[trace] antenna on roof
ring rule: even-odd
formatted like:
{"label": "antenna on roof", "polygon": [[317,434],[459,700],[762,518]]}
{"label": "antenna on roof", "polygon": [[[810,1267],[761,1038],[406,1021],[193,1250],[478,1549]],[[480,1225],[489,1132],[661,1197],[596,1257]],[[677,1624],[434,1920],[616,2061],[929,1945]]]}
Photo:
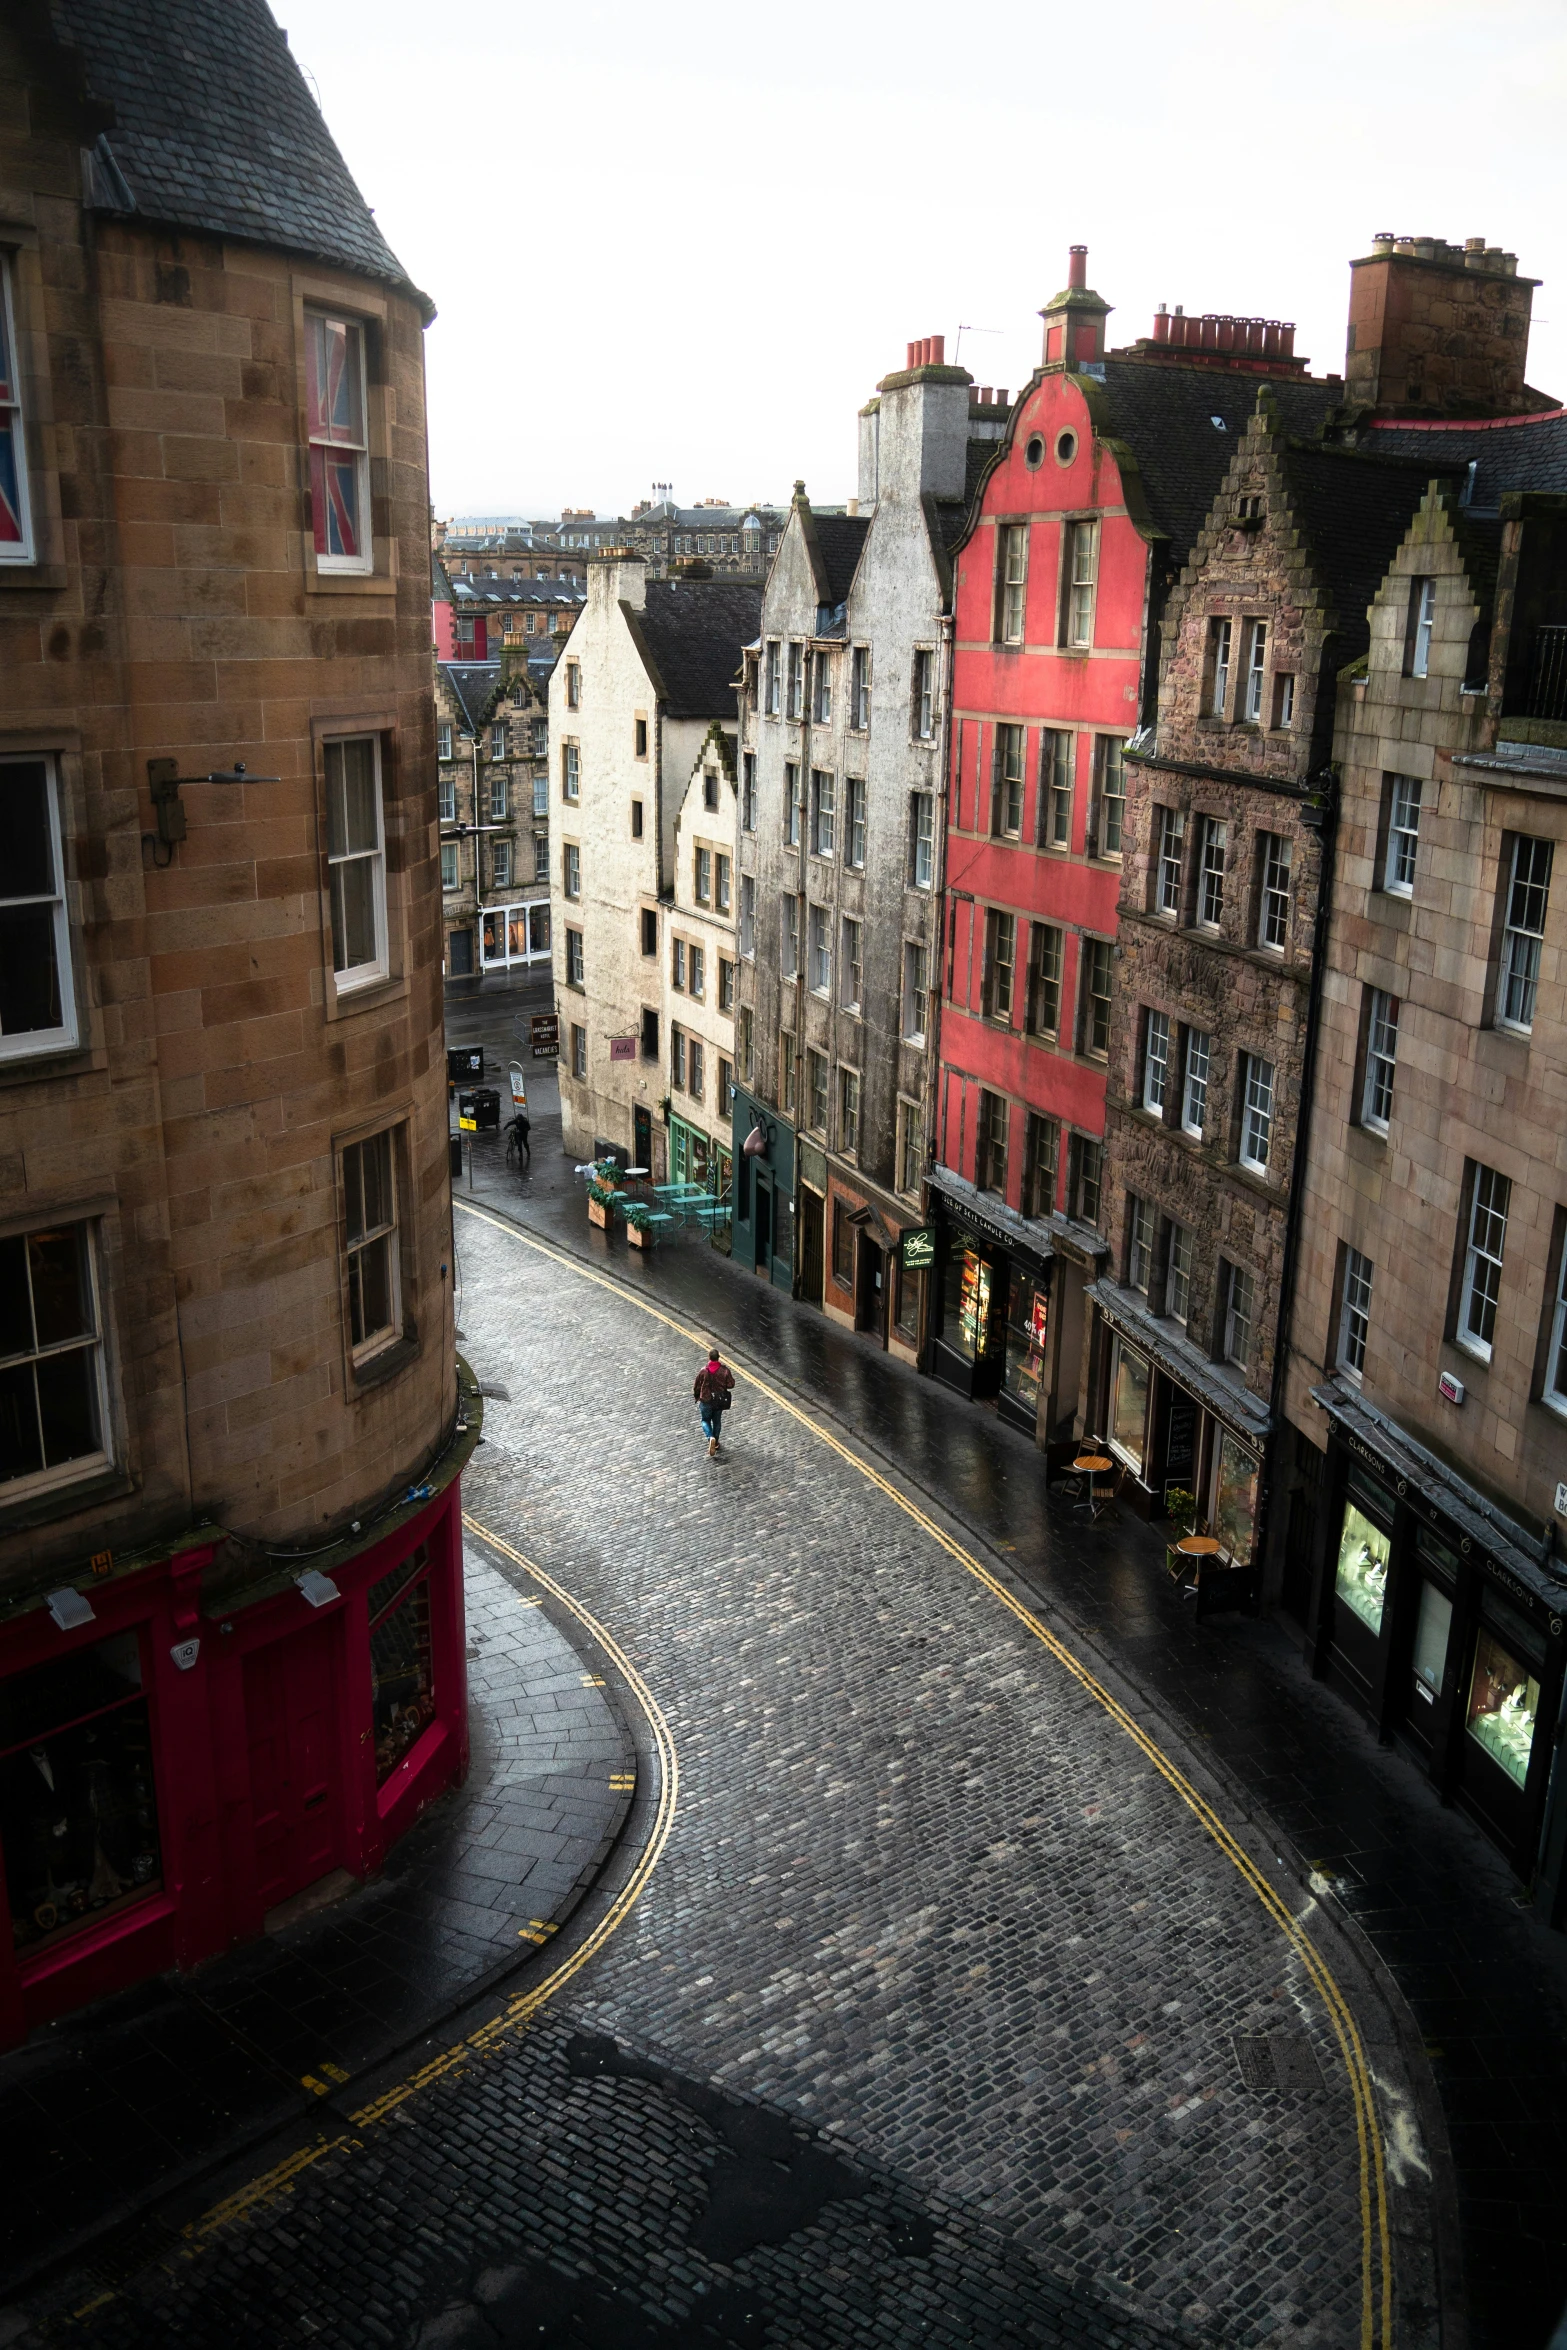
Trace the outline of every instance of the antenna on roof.
{"label": "antenna on roof", "polygon": [[957,366],[962,336],[965,332],[992,335],[999,335],[1006,330],[988,329],[975,325],[960,324],[957,331],[952,365]]}

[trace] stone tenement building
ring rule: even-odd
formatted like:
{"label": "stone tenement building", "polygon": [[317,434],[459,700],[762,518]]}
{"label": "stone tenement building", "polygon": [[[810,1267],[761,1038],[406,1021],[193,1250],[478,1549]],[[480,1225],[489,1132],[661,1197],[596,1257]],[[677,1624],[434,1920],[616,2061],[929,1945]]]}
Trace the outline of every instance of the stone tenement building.
{"label": "stone tenement building", "polygon": [[[1548,422],[1431,436],[1465,483],[1468,503],[1433,483],[1373,601],[1368,655],[1343,688],[1335,748],[1341,783],[1337,866],[1324,948],[1320,1038],[1285,1397],[1296,1457],[1284,1605],[1306,1627],[1312,1661],[1433,1784],[1500,1844],[1552,1923],[1563,1916],[1564,1789],[1546,1814],[1567,1612],[1567,1167],[1562,1142],[1567,1083],[1567,413]],[[1554,488],[1508,491],[1520,473]]]}
{"label": "stone tenement building", "polygon": [[623,542],[648,563],[650,577],[667,576],[675,566],[701,561],[715,574],[731,574],[762,580],[777,549],[788,517],[787,511],[764,506],[734,507],[720,500],[708,499],[696,507],[682,508],[675,503],[666,484],[654,484],[655,497],[636,505],[622,527]]}
{"label": "stone tenement building", "polygon": [[[712,1097],[719,1071],[703,1054],[698,1085],[669,1032],[664,1007],[678,943],[688,959],[691,928],[675,919],[675,872],[694,774],[706,764],[715,724],[730,743],[742,649],[757,633],[761,590],[737,579],[649,581],[641,558],[609,555],[589,563],[587,604],[550,679],[551,898],[565,1147],[580,1159],[612,1149],[664,1179],[676,1113],[690,1130],[721,1138],[725,1108]],[[719,855],[732,859],[735,810],[732,755],[702,839],[714,858],[715,913]],[[684,958],[682,988],[690,996],[690,961]],[[703,969],[703,992],[720,979]]]}
{"label": "stone tenement building", "polygon": [[130,1979],[218,1952],[311,1882],[342,1867],[362,1875],[467,1762],[457,1474],[471,1440],[454,1373],[430,659],[423,330],[430,309],[384,243],[263,0],[59,0],[6,12],[0,42],[0,777],[6,811],[0,1056],[0,1692],[26,1740],[0,1767],[0,1821],[11,1922],[0,1957],[0,2036],[9,2039]]}
{"label": "stone tenement building", "polygon": [[[951,557],[976,480],[994,445],[995,419],[974,410],[968,373],[944,366],[939,339],[909,347],[906,367],[887,376],[860,416],[858,515],[814,513],[801,484],[766,587],[760,646],[749,656],[742,711],[740,1073],[737,1134],[758,1131],[767,1147],[736,1162],[735,1254],[913,1360],[924,1320],[924,1272],[901,1264],[902,1233],[920,1225],[940,947],[940,806],[950,659]],[[798,1214],[797,1249],[789,1248],[789,1194]]]}
{"label": "stone tenement building", "polygon": [[1267,376],[1289,429],[1315,435],[1341,395],[1337,386],[1299,379],[1306,362],[1276,348],[1253,351],[1237,320],[1202,320],[1206,342],[1146,337],[1127,351],[1104,350],[1109,305],[1087,283],[1087,250],[1072,248],[1065,287],[1045,306],[1042,363],[1010,412],[1000,409],[993,460],[953,559],[957,574],[945,857],[949,910],[928,1212],[938,1235],[927,1358],[936,1376],[1045,1444],[1066,1449],[1084,1430],[1085,1298],[1103,1259],[1105,1099],[1125,825],[1124,741],[1154,708],[1165,607]]}
{"label": "stone tenement building", "polygon": [[550,950],[548,816],[548,664],[536,675],[522,647],[485,662],[435,662],[435,699],[441,877],[446,973],[450,978],[548,963]]}
{"label": "stone tenement building", "polygon": [[1109,1028],[1107,1126],[1109,1271],[1095,1286],[1086,1425],[1101,1430],[1150,1510],[1187,1491],[1236,1567],[1259,1562],[1258,1507],[1278,1427],[1276,1355],[1310,1042],[1337,672],[1366,646],[1365,610],[1419,501],[1424,476],[1416,466],[1291,439],[1265,386],[1165,616],[1156,729],[1127,756],[1119,956]]}

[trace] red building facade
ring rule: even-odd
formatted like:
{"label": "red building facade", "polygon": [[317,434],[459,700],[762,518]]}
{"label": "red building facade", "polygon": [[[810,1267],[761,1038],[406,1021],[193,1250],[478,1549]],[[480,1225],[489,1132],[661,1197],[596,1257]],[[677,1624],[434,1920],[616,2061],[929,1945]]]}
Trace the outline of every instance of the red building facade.
{"label": "red building facade", "polygon": [[1051,1445],[1082,1433],[1084,1292],[1103,1260],[1102,1162],[1125,795],[1124,744],[1151,712],[1162,608],[1266,375],[1300,427],[1318,422],[1334,393],[1304,379],[1286,328],[1178,349],[1160,334],[1127,352],[1105,353],[1106,303],[1086,285],[1086,249],[1072,248],[1068,286],[1045,308],[1044,364],[1018,400],[957,554],[945,869],[946,915],[930,1212],[938,1235],[928,1358],[935,1374]]}

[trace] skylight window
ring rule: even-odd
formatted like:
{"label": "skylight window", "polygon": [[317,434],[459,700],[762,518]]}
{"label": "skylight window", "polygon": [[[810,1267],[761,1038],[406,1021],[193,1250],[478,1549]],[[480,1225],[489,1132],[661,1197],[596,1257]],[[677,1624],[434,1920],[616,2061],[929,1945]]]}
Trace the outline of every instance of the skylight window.
{"label": "skylight window", "polygon": [[1226,423],[1224,418],[1216,414],[1211,416],[1211,422],[1215,428],[1222,431],[1227,429]]}

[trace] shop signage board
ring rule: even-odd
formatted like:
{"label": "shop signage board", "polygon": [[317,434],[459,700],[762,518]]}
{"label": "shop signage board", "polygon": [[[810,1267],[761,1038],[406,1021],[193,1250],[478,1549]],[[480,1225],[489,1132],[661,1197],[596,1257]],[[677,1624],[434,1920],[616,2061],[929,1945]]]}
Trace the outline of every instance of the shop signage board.
{"label": "shop signage board", "polygon": [[531,1051],[534,1058],[557,1058],[559,1050],[559,1023],[558,1014],[533,1014],[530,1021]]}
{"label": "shop signage board", "polygon": [[926,1271],[934,1265],[936,1249],[936,1235],[934,1227],[906,1228],[902,1235],[901,1249],[903,1268],[908,1271]]}
{"label": "shop signage board", "polygon": [[626,1062],[635,1061],[637,1054],[637,1039],[633,1036],[626,1037],[612,1037],[609,1041],[611,1062]]}

